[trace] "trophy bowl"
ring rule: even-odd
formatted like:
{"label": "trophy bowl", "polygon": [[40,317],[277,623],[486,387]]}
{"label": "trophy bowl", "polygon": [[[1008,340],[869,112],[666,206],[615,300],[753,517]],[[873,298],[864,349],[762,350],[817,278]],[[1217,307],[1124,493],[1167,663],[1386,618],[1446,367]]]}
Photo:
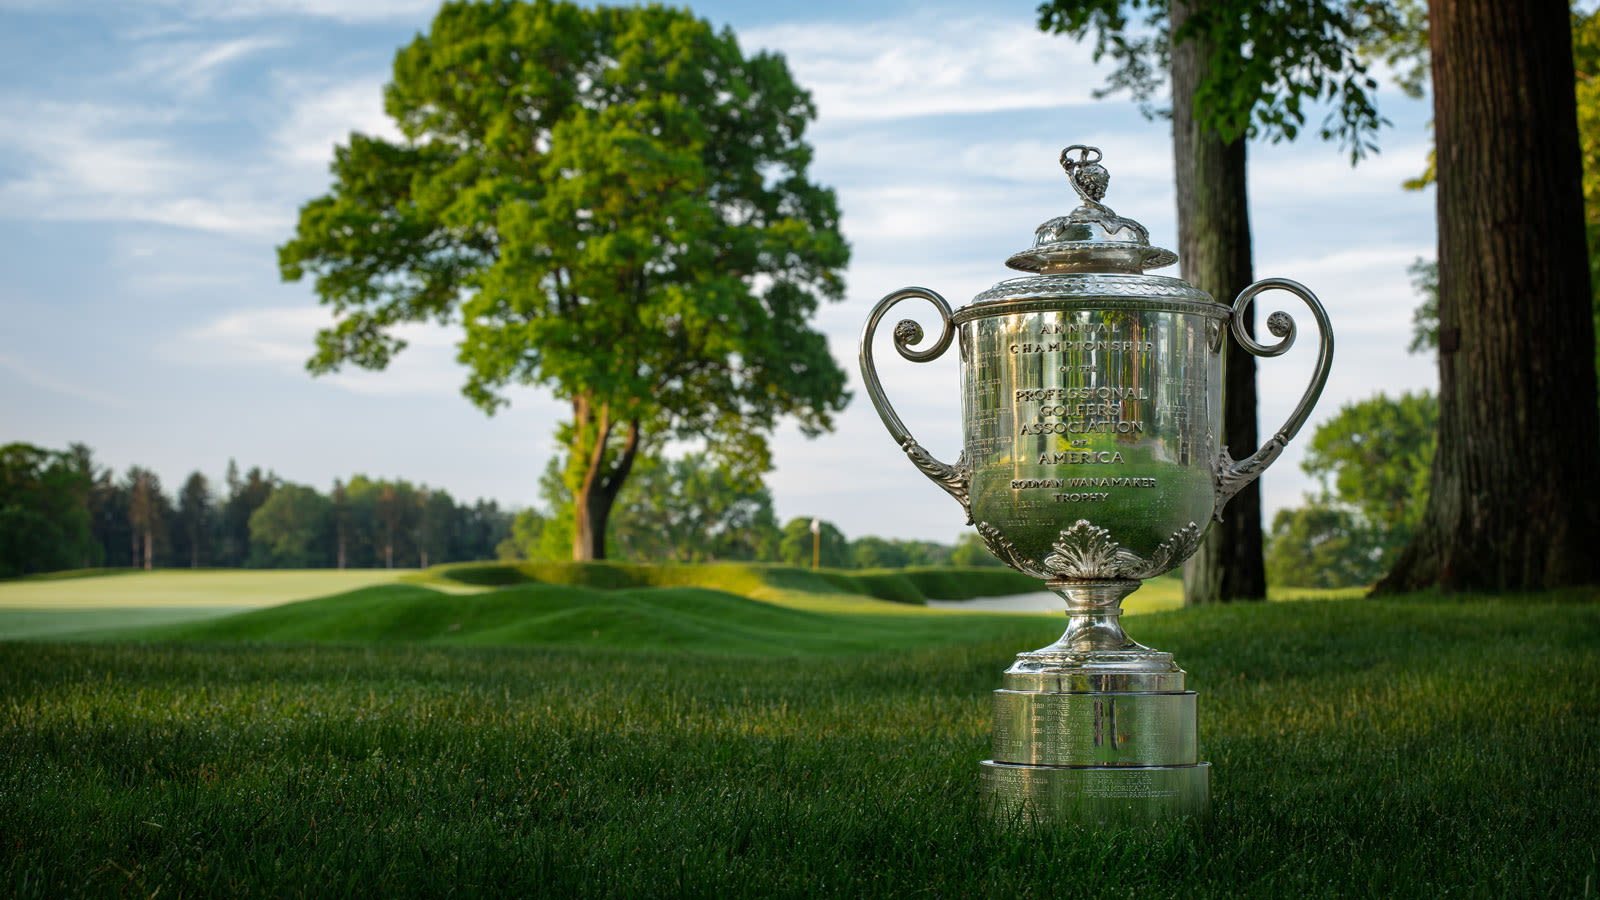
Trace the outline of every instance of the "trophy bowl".
{"label": "trophy bowl", "polygon": [[[1146,228],[1101,204],[1109,179],[1098,148],[1073,145],[1059,158],[1083,204],[1037,228],[1033,246],[1006,261],[1028,275],[1000,282],[957,311],[934,291],[910,286],[883,297],[865,322],[860,360],[867,391],[891,435],[917,467],[959,501],[990,551],[1010,567],[1043,580],[1066,601],[1069,628],[1053,645],[1019,655],[996,699],[995,759],[984,763],[986,791],[1005,816],[1038,821],[1080,818],[1121,821],[1202,810],[1207,797],[1207,765],[1197,759],[1193,698],[1170,655],[1136,643],[1121,629],[1119,601],[1146,579],[1171,571],[1193,553],[1228,500],[1272,463],[1302,426],[1326,382],[1333,350],[1331,326],[1319,301],[1305,286],[1281,277],[1257,281],[1227,306],[1180,279],[1145,273],[1177,260],[1171,252],[1149,245]],[[1317,322],[1321,345],[1310,385],[1286,423],[1250,456],[1236,461],[1220,443],[1224,361],[1230,329],[1239,346],[1259,357],[1281,356],[1297,336],[1293,318],[1275,311],[1266,324],[1276,343],[1258,344],[1245,328],[1247,311],[1259,293],[1284,290],[1306,302]],[[928,301],[941,316],[941,334],[925,347],[923,328],[910,319],[897,322],[892,345],[905,360],[928,362],[959,346],[964,451],[954,465],[935,460],[910,434],[883,392],[871,351],[876,329],[889,310],[907,298]]]}

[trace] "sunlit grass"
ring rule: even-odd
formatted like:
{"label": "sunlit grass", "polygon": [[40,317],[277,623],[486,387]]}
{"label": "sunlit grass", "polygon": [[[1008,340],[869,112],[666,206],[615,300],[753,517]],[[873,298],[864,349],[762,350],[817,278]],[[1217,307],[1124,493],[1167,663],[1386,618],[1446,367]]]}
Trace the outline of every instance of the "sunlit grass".
{"label": "sunlit grass", "polygon": [[51,577],[31,577],[0,582],[0,607],[50,609],[98,609],[152,607],[180,608],[185,606],[251,608],[311,598],[395,581],[413,570],[353,569],[277,570],[163,569],[148,572],[127,570],[91,570],[92,574],[51,573]]}
{"label": "sunlit grass", "polygon": [[[360,644],[272,643],[269,631],[212,644],[0,644],[0,839],[0,885],[13,896],[194,895],[878,897],[1043,897],[1071,891],[1109,897],[1456,896],[1580,896],[1596,876],[1600,813],[1600,604],[1564,595],[1564,603],[1403,600],[1249,605],[1143,615],[1137,636],[1176,655],[1200,693],[1202,755],[1214,764],[1212,819],[1163,829],[1100,834],[1072,827],[1024,836],[995,829],[980,815],[976,762],[987,755],[990,693],[1015,652],[1053,638],[1059,620],[1024,616],[863,616],[863,632],[920,622],[955,625],[956,642],[880,653],[817,653],[759,647],[694,649],[456,647],[381,641]],[[805,618],[835,620],[842,635],[855,617],[766,606],[775,632]],[[432,595],[427,629],[489,597]],[[706,610],[732,632],[750,628],[758,612],[735,605]]]}

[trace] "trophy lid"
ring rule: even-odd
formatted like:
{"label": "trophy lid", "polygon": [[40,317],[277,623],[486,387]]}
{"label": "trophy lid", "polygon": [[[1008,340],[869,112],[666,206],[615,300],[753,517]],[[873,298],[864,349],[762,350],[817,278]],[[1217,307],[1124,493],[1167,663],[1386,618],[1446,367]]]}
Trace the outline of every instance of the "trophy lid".
{"label": "trophy lid", "polygon": [[1084,203],[1069,214],[1048,220],[1037,228],[1033,248],[1014,254],[1005,265],[1025,272],[1047,274],[1071,272],[1119,272],[1139,274],[1148,269],[1163,267],[1176,262],[1176,256],[1171,251],[1149,245],[1148,230],[1136,221],[1121,217],[1099,201],[1104,197],[1109,180],[1109,172],[1099,164],[1103,153],[1096,147],[1073,144],[1062,151],[1059,161]]}

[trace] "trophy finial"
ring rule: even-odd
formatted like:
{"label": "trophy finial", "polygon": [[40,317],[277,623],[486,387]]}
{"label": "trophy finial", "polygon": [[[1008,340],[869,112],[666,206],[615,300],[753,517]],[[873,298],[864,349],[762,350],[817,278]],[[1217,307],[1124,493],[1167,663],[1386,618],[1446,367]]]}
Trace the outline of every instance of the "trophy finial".
{"label": "trophy finial", "polygon": [[[1073,187],[1089,206],[1098,208],[1106,192],[1109,180],[1109,171],[1099,164],[1103,156],[1099,148],[1082,145],[1072,145],[1062,150],[1059,160]],[[1076,160],[1070,155],[1076,151],[1080,155]]]}

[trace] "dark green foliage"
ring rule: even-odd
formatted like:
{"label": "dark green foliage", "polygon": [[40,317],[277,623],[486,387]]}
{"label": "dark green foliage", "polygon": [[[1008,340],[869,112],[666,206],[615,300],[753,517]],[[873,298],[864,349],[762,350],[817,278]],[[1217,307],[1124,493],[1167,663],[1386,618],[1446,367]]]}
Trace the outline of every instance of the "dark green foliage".
{"label": "dark green foliage", "polygon": [[172,532],[176,564],[197,567],[210,564],[217,512],[207,479],[201,472],[191,472],[180,492]]}
{"label": "dark green foliage", "polygon": [[92,487],[91,474],[80,466],[74,454],[48,450],[28,444],[14,443],[0,447],[0,578],[59,569],[97,565],[102,557],[92,534],[89,498]]}
{"label": "dark green foliage", "polygon": [[1437,440],[1438,400],[1431,392],[1424,391],[1391,398],[1381,393],[1364,401],[1344,405],[1337,415],[1317,426],[1300,467],[1320,480],[1323,491],[1300,508],[1280,510],[1273,520],[1267,556],[1268,573],[1275,584],[1309,587],[1345,587],[1371,584],[1388,570],[1417,527],[1427,503],[1431,468]]}
{"label": "dark green foliage", "polygon": [[[704,452],[690,452],[676,458],[641,452],[613,507],[609,527],[612,559],[647,563],[777,559],[779,532],[773,515],[771,494],[759,476],[733,469]],[[541,508],[522,510],[514,520],[510,542],[503,546],[498,556],[508,560],[560,560],[572,558],[574,499],[560,460],[552,458],[540,480]]]}
{"label": "dark green foliage", "polygon": [[282,484],[277,487],[249,519],[252,550],[252,565],[265,568],[308,568],[328,566],[331,562],[333,520],[331,502],[310,487],[293,484]]}
{"label": "dark green foliage", "polygon": [[1398,548],[1380,545],[1376,531],[1368,527],[1362,518],[1350,509],[1332,506],[1320,499],[1312,499],[1303,507],[1280,509],[1274,517],[1265,560],[1269,577],[1274,584],[1302,587],[1329,588],[1371,585],[1387,571],[1387,561]]}
{"label": "dark green foliage", "polygon": [[853,565],[857,568],[899,568],[911,564],[912,554],[902,543],[872,536],[866,536],[850,542],[850,552]]}
{"label": "dark green foliage", "polygon": [[913,541],[867,535],[850,542],[850,555],[857,569],[896,569],[910,565],[949,565],[952,546],[931,541]]}
{"label": "dark green foliage", "polygon": [[[1405,9],[1366,0],[1214,0],[1190,4],[1188,17],[1173,38],[1178,42],[1196,40],[1212,49],[1207,68],[1194,93],[1195,112],[1202,128],[1230,142],[1244,136],[1294,140],[1305,123],[1305,108],[1324,101],[1335,106],[1317,129],[1324,140],[1337,140],[1354,161],[1375,150],[1375,134],[1387,121],[1380,116],[1375,105],[1377,81],[1368,74],[1370,55],[1384,56],[1389,63],[1415,58],[1405,39],[1415,32]],[[1160,91],[1169,62],[1170,0],[1048,0],[1038,6],[1040,29],[1081,39],[1093,33],[1096,61],[1108,56],[1116,66],[1102,95],[1125,90],[1145,104]],[[1415,81],[1415,68],[1401,73]]]}
{"label": "dark green foliage", "polygon": [[1583,603],[1442,602],[1428,598],[1216,607],[1137,617],[1138,639],[1176,652],[1202,696],[1202,755],[1215,765],[1211,820],[1107,835],[1072,827],[1019,836],[992,827],[979,809],[976,762],[988,755],[991,693],[1014,652],[1053,639],[1060,620],[1015,616],[1007,633],[956,627],[1003,617],[939,617],[968,644],[858,655],[733,656],[629,650],[297,645],[0,645],[0,739],[8,764],[0,767],[0,887],[11,896],[139,896],[894,897],[1046,897],[1077,889],[1109,897],[1578,897],[1600,880],[1597,845],[1600,691],[1600,609],[1591,591]]}
{"label": "dark green foliage", "polygon": [[965,533],[960,538],[950,558],[950,564],[960,566],[987,566],[1000,567],[1005,565],[991,553],[978,535],[974,533]]}
{"label": "dark green foliage", "polygon": [[76,443],[63,453],[17,443],[0,449],[0,576],[101,565],[145,567],[147,556],[152,567],[260,567],[383,566],[391,554],[397,566],[421,566],[450,561],[494,558],[496,546],[509,536],[512,516],[490,501],[458,505],[447,492],[357,475],[347,485],[336,481],[332,499],[304,486],[284,485],[275,474],[254,467],[244,476],[230,459],[226,475],[227,495],[218,503],[204,474],[190,473],[178,495],[176,508],[153,471],[133,465],[122,478],[96,465],[89,447]]}
{"label": "dark green foliage", "polygon": [[1422,296],[1422,302],[1413,313],[1413,335],[1408,348],[1411,353],[1436,352],[1438,348],[1438,262],[1417,257],[1408,268],[1414,289]]}
{"label": "dark green foliage", "polygon": [[249,519],[265,502],[279,481],[276,475],[269,471],[265,473],[258,467],[253,467],[242,478],[234,460],[229,459],[225,479],[228,491],[220,512],[221,531],[218,542],[217,565],[227,567],[241,567],[249,564],[251,557]]}
{"label": "dark green foliage", "polygon": [[1408,542],[1426,506],[1429,475],[1437,442],[1438,398],[1430,392],[1422,391],[1391,398],[1382,393],[1363,401],[1344,405],[1337,415],[1317,426],[1301,465],[1306,472],[1318,478],[1333,501],[1357,512],[1366,525],[1376,531],[1379,544],[1390,549]]}
{"label": "dark green foliage", "polygon": [[779,536],[770,493],[757,477],[742,477],[705,453],[691,453],[675,458],[648,457],[638,461],[613,510],[612,537],[625,558],[646,562],[683,562],[717,560],[758,560],[775,558]]}
{"label": "dark green foliage", "polygon": [[811,566],[815,555],[820,566],[831,568],[843,568],[852,564],[852,556],[849,542],[835,524],[824,520],[819,521],[819,533],[814,535],[811,529],[813,518],[804,516],[791,519],[784,527],[778,550],[778,560],[793,566]]}

